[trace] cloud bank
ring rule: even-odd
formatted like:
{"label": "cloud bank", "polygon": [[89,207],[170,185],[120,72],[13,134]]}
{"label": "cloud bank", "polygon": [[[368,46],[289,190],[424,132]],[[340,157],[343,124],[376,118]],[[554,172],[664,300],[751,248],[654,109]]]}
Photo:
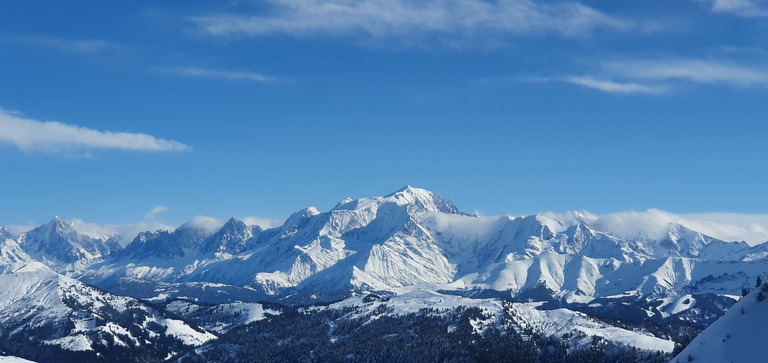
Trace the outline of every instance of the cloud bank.
{"label": "cloud bank", "polygon": [[173,140],[160,139],[147,134],[122,132],[102,131],[54,121],[39,121],[27,118],[18,113],[0,109],[0,144],[7,144],[15,146],[21,150],[27,152],[39,151],[44,152],[52,152],[71,149],[106,149],[136,151],[168,152],[192,150],[190,146]]}
{"label": "cloud bank", "polygon": [[141,232],[162,230],[167,231],[172,231],[176,228],[159,222],[149,221],[144,221],[132,224],[124,224],[120,225],[114,224],[100,224],[88,223],[78,218],[73,218],[68,221],[74,229],[81,233],[92,236],[99,235],[117,235],[123,247],[128,244]]}
{"label": "cloud bank", "polygon": [[281,226],[284,222],[283,220],[252,216],[248,217],[241,218],[242,221],[248,225],[257,225],[263,229],[267,229]]}
{"label": "cloud bank", "polygon": [[[222,227],[226,222],[226,220],[208,216],[199,215],[181,225],[185,227],[203,229],[209,231],[214,231]],[[234,218],[243,222],[247,225],[258,226],[263,229],[278,227],[283,225],[284,221],[276,219],[266,218],[254,216],[248,216],[250,217]]]}
{"label": "cloud bank", "polygon": [[650,209],[642,212],[630,211],[600,215],[593,215],[586,212],[542,213],[546,217],[575,224],[580,218],[593,228],[625,238],[645,237],[655,239],[664,238],[669,230],[670,224],[675,223],[712,237],[726,241],[744,241],[752,245],[768,241],[768,215],[728,213],[684,214],[679,215],[656,209]]}

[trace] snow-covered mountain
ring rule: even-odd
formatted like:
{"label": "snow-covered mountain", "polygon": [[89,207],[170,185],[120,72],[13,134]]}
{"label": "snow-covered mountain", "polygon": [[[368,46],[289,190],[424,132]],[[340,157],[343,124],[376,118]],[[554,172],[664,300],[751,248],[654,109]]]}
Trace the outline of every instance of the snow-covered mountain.
{"label": "snow-covered mountain", "polygon": [[449,200],[424,189],[407,187],[386,196],[342,201],[327,213],[311,207],[291,215],[282,226],[264,230],[233,218],[214,230],[191,223],[170,232],[144,232],[124,249],[74,276],[101,287],[131,293],[133,284],[146,292],[148,284],[177,287],[156,289],[172,297],[174,289],[189,292],[191,284],[212,283],[254,291],[258,298],[284,296],[289,294],[340,291],[386,290],[419,284],[428,284],[436,289],[491,290],[506,291],[512,296],[562,299],[569,303],[585,303],[597,298],[632,295],[640,299],[661,299],[688,294],[736,295],[756,276],[762,273],[766,249],[764,245],[752,247],[743,242],[726,242],[708,236],[671,221],[654,226],[652,234],[640,230],[628,236],[604,231],[597,228],[612,229],[587,212],[574,212],[558,215],[549,213],[522,217],[481,217],[463,213]]}
{"label": "snow-covered mountain", "polygon": [[766,331],[768,324],[768,302],[764,300],[768,295],[768,285],[756,288],[731,307],[728,312],[691,341],[686,348],[675,357],[671,362],[758,362],[765,361],[766,354],[758,349],[768,338]]}
{"label": "snow-covered mountain", "polygon": [[30,231],[22,233],[18,238],[18,243],[25,252],[33,258],[51,267],[55,270],[64,273],[72,273],[81,270],[90,264],[107,256],[112,252],[121,249],[117,236],[102,235],[89,235],[80,233],[68,223],[56,216],[53,220]]}
{"label": "snow-covered mountain", "polygon": [[16,351],[40,361],[69,360],[78,357],[94,359],[98,356],[108,359],[123,359],[137,353],[134,359],[141,360],[139,355],[156,356],[171,356],[191,347],[196,346],[215,338],[213,334],[191,326],[133,298],[116,296],[50,270],[37,270],[0,275],[0,332],[0,338],[6,346],[13,346]]}
{"label": "snow-covered mountain", "polygon": [[11,239],[15,238],[14,237],[12,233],[6,228],[4,227],[0,227],[0,240]]}
{"label": "snow-covered mountain", "polygon": [[[126,353],[151,350],[154,357],[169,357],[216,337],[196,324],[219,333],[281,313],[283,308],[266,308],[263,300],[295,306],[337,301],[336,308],[349,309],[373,292],[392,294],[388,309],[406,300],[409,307],[420,306],[433,300],[488,304],[499,306],[508,298],[521,303],[516,310],[491,310],[490,315],[514,314],[535,333],[553,337],[586,330],[619,345],[671,351],[671,337],[635,333],[612,325],[590,323],[584,312],[607,318],[662,321],[673,320],[702,324],[713,321],[764,271],[768,258],[768,244],[755,245],[720,240],[684,226],[675,218],[655,218],[638,225],[615,218],[601,218],[587,212],[545,213],[521,217],[505,216],[485,217],[464,213],[450,200],[424,189],[406,187],[382,197],[346,199],[324,213],[313,206],[292,214],[282,226],[264,229],[234,218],[220,222],[197,218],[172,231],[142,232],[123,248],[116,236],[81,232],[60,218],[17,236],[0,227],[0,335],[21,345],[22,334],[35,337],[33,346],[51,346],[60,351],[103,353],[120,346]],[[554,328],[541,321],[554,319],[563,324]],[[609,338],[614,332],[625,338]],[[152,306],[136,298],[159,304]]]}

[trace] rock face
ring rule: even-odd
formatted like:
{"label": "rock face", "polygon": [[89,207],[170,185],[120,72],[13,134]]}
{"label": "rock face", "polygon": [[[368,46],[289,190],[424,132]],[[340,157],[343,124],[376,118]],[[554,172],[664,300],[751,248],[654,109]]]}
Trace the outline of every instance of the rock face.
{"label": "rock face", "polygon": [[58,271],[70,273],[81,270],[93,262],[98,261],[121,248],[116,236],[100,235],[93,236],[79,233],[69,224],[58,217],[51,221],[30,231],[21,234],[18,238],[18,244],[33,258],[48,265]]}

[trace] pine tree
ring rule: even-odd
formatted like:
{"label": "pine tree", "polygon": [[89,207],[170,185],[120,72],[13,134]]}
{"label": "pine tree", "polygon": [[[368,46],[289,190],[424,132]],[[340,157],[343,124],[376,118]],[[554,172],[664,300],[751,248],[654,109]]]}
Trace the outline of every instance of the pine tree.
{"label": "pine tree", "polygon": [[760,276],[757,276],[756,280],[756,284],[755,286],[756,288],[761,286],[762,284],[762,280]]}

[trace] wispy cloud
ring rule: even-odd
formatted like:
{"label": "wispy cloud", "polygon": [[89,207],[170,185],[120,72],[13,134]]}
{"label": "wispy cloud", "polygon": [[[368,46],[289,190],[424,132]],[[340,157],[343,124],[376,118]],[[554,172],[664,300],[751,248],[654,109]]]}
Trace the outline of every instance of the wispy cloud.
{"label": "wispy cloud", "polygon": [[122,132],[102,131],[54,121],[40,121],[27,118],[16,112],[0,109],[0,143],[10,144],[26,152],[38,151],[45,152],[51,152],[70,149],[114,149],[119,150],[164,152],[173,151],[186,151],[192,149],[188,145],[172,140],[159,139],[147,134]]}
{"label": "wispy cloud", "polygon": [[170,209],[168,206],[160,205],[154,207],[148,212],[143,216],[146,221],[150,221],[154,219],[156,215],[162,212],[166,211]]}
{"label": "wispy cloud", "polygon": [[623,83],[606,80],[597,79],[590,77],[581,76],[579,77],[568,77],[562,78],[562,81],[573,84],[579,85],[608,93],[627,94],[662,94],[667,92],[668,88],[664,86],[645,85],[631,82]]}
{"label": "wispy cloud", "polygon": [[29,231],[33,229],[38,226],[33,222],[29,222],[25,225],[8,225],[4,226],[12,235],[17,236],[22,233],[25,232]]}
{"label": "wispy cloud", "polygon": [[241,219],[245,224],[250,225],[255,225],[260,227],[263,229],[278,227],[284,224],[283,220],[253,216],[245,217]]}
{"label": "wispy cloud", "polygon": [[[646,238],[659,239],[667,238],[671,223],[679,224],[695,231],[726,241],[745,241],[753,245],[768,241],[768,215],[729,213],[675,214],[656,209],[650,209],[645,211],[629,211],[599,215],[594,215],[583,212],[578,213],[587,224],[599,230],[608,232],[629,239],[641,236]],[[563,213],[555,213],[547,212],[542,215],[564,221],[575,221],[574,217],[578,215],[573,212]]]}
{"label": "wispy cloud", "polygon": [[231,71],[208,69],[193,67],[179,67],[175,68],[158,68],[156,71],[190,77],[205,78],[214,78],[234,80],[252,81],[262,83],[276,83],[286,81],[279,78],[258,73],[243,71]]}
{"label": "wispy cloud", "polygon": [[322,35],[342,36],[347,35],[365,35],[375,38],[406,36],[424,37],[446,35],[456,35],[468,37],[494,35],[526,35],[557,34],[568,37],[580,35],[599,29],[632,29],[634,24],[613,17],[577,2],[550,2],[542,3],[529,0],[437,0],[419,1],[397,0],[271,0],[268,14],[253,16],[237,14],[217,14],[190,18],[203,33],[214,36],[246,36],[255,37],[273,34],[284,34],[303,37]]}
{"label": "wispy cloud", "polygon": [[660,81],[685,81],[697,83],[713,84],[717,83],[735,86],[751,86],[768,84],[768,67],[760,67],[720,61],[693,59],[658,59],[653,60],[607,61],[602,63],[602,68],[607,71],[618,76],[625,78]]}
{"label": "wispy cloud", "polygon": [[114,235],[119,237],[121,244],[126,245],[132,241],[139,233],[147,231],[155,231],[160,230],[171,231],[176,228],[162,223],[151,221],[145,221],[129,224],[101,224],[89,223],[77,218],[73,218],[68,221],[74,229],[81,233],[93,236],[98,235]]}
{"label": "wispy cloud", "polygon": [[768,67],[751,64],[742,64],[720,60],[669,58],[667,59],[649,59],[609,60],[600,62],[584,75],[554,76],[545,77],[515,76],[488,78],[477,80],[482,83],[517,82],[559,82],[577,85],[611,94],[638,94],[661,95],[670,93],[684,84],[723,85],[733,87],[768,87]]}
{"label": "wispy cloud", "polygon": [[33,35],[17,35],[15,36],[5,36],[0,38],[0,42],[9,43],[19,45],[46,48],[58,51],[81,54],[110,53],[125,53],[129,52],[131,48],[127,46],[113,42],[97,39],[70,39],[54,37]]}
{"label": "wispy cloud", "polygon": [[504,77],[499,77],[479,79],[478,82],[482,84],[504,83],[509,82],[556,83],[566,83],[585,87],[607,93],[620,94],[640,94],[659,95],[669,92],[669,87],[661,85],[649,85],[630,82],[619,82],[601,78],[597,78],[590,76],[573,76],[551,77],[513,76],[508,76]]}
{"label": "wispy cloud", "polygon": [[760,1],[746,0],[702,0],[706,3],[711,4],[711,10],[716,13],[727,13],[743,17],[764,17],[768,16],[768,10],[761,6]]}
{"label": "wispy cloud", "polygon": [[[214,217],[199,215],[193,218],[189,221],[185,222],[182,226],[192,228],[204,229],[209,231],[213,231],[222,227],[226,222],[226,220],[220,219]],[[284,221],[276,219],[253,216],[248,216],[250,217],[239,218],[235,218],[240,220],[247,225],[253,225],[261,227],[262,229],[266,229],[280,226],[284,224]]]}

